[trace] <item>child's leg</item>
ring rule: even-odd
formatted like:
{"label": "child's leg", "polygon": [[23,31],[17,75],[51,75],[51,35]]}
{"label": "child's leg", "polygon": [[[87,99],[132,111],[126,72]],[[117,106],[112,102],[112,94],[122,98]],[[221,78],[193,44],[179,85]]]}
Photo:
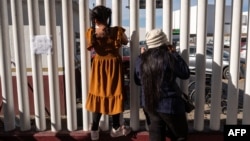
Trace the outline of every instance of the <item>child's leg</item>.
{"label": "child's leg", "polygon": [[101,113],[93,113],[93,121],[92,125],[91,130],[94,131],[98,130],[99,126],[99,122],[102,115]]}

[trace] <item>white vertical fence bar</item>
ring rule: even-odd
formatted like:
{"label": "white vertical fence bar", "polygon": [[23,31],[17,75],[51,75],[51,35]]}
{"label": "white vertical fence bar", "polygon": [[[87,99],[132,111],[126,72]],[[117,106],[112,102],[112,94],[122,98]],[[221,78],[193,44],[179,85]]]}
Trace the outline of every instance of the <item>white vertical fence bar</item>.
{"label": "white vertical fence bar", "polygon": [[59,89],[58,70],[58,59],[57,61],[58,55],[57,42],[56,23],[56,15],[55,0],[44,0],[45,14],[45,15],[46,35],[51,36],[52,42],[53,54],[49,54],[47,55],[48,67],[48,71],[49,89],[50,107],[51,127],[51,131],[57,131],[61,130],[61,113],[60,102]]}
{"label": "white vertical fence bar", "polygon": [[0,3],[0,77],[1,81],[2,97],[2,102],[1,100],[3,110],[4,118],[4,130],[6,131],[10,131],[15,129],[15,112],[14,108],[13,91],[12,79],[11,70],[11,57],[9,39],[9,27],[8,18],[7,1],[5,0],[1,0]]}
{"label": "white vertical fence bar", "polygon": [[131,128],[135,131],[139,130],[140,127],[139,122],[139,111],[138,111],[140,107],[139,106],[139,96],[140,94],[139,87],[135,85],[134,81],[134,71],[135,65],[134,65],[136,57],[138,56],[139,52],[139,9],[139,1],[130,0],[130,31],[129,36],[131,40],[130,41],[130,53],[131,51],[130,58],[130,124]]}
{"label": "white vertical fence bar", "polygon": [[120,0],[112,0],[112,26],[121,26],[122,24],[122,1]]}
{"label": "white vertical fence bar", "polygon": [[[112,26],[122,26],[122,19],[121,21],[122,15],[122,1],[120,0],[112,0]],[[123,114],[120,114],[120,124],[123,124]],[[122,56],[123,51],[121,47],[119,50],[120,55]],[[106,121],[107,128],[106,129],[108,130],[109,121]],[[108,116],[107,114],[106,116]]]}
{"label": "white vertical fence bar", "polygon": [[21,131],[31,130],[30,119],[29,99],[28,96],[28,85],[26,68],[25,55],[24,35],[23,18],[22,1],[11,0],[11,11],[13,30],[13,43],[15,59],[16,67],[16,73],[17,87],[18,99],[18,103],[20,118],[20,127]]}
{"label": "white vertical fence bar", "polygon": [[200,0],[198,1],[197,12],[197,37],[196,56],[196,65],[195,67],[200,69],[196,69],[196,74],[195,81],[196,79],[195,87],[196,91],[195,100],[196,110],[195,108],[194,123],[194,129],[196,129],[198,131],[202,131],[204,128],[204,114],[205,94],[205,68],[206,60],[205,62],[206,54],[206,38],[207,32],[206,34],[207,22],[207,0]]}
{"label": "white vertical fence bar", "polygon": [[165,16],[162,16],[163,20],[162,19],[163,23],[163,31],[167,36],[170,43],[172,43],[172,21],[173,9],[173,5],[172,1],[174,0],[165,0],[161,1],[163,2],[163,7],[162,9],[163,13],[161,13]]}
{"label": "white vertical fence bar", "polygon": [[62,1],[62,6],[63,26],[63,41],[64,55],[65,75],[65,84],[66,100],[67,120],[67,127],[69,131],[72,131],[77,129],[76,107],[76,103],[75,80],[75,75],[74,68],[75,70],[74,61],[74,38],[73,27],[72,0],[66,0]]}
{"label": "white vertical fence bar", "polygon": [[[90,76],[89,77],[90,69],[90,57],[89,53],[86,48],[86,44],[87,44],[85,36],[84,36],[89,26],[89,7],[88,0],[80,0],[79,3],[79,10],[80,28],[80,34],[81,58],[81,68],[82,94],[82,103],[83,111],[82,109],[83,121],[83,129],[84,131],[88,131],[89,129],[89,120],[88,116],[89,114],[87,110],[85,108],[87,95],[88,93],[89,82]],[[87,67],[84,67],[85,66]]]}
{"label": "white vertical fence bar", "polygon": [[[246,61],[247,59],[246,70],[245,85],[244,89],[245,88],[244,98],[243,105],[243,113],[242,124],[245,125],[249,125],[250,123],[250,111],[249,113],[250,109],[250,70],[249,72],[250,68],[250,48],[249,50],[250,44],[250,30],[248,27],[248,29],[247,33],[247,37],[248,43],[247,41],[247,46],[248,50],[247,48]],[[248,25],[249,28],[250,27],[250,15],[248,14]],[[250,13],[250,3],[248,3],[248,11],[249,14]]]}
{"label": "white vertical fence bar", "polygon": [[155,12],[156,4],[155,0],[145,0],[146,2],[146,22],[145,20],[146,24],[146,32],[147,32],[155,28]]}
{"label": "white vertical fence bar", "polygon": [[109,115],[104,115],[104,113],[101,117],[99,124],[99,127],[102,129],[100,130],[107,131],[109,130]]}
{"label": "white vertical fence bar", "polygon": [[39,35],[40,33],[40,26],[39,13],[39,9],[38,0],[29,0],[27,1],[28,11],[29,26],[30,36],[30,40],[31,58],[32,70],[33,90],[34,99],[35,115],[36,129],[40,131],[46,130],[45,108],[44,99],[44,93],[42,67],[42,58],[41,54],[35,54],[32,50],[32,39],[35,35]]}
{"label": "white vertical fence bar", "polygon": [[96,5],[94,6],[102,5],[106,5],[106,0],[96,0]]}
{"label": "white vertical fence bar", "polygon": [[[190,25],[190,0],[181,0],[180,19],[180,49],[181,55],[186,62],[188,65],[189,63],[189,41],[190,29],[189,31]],[[180,82],[180,86],[185,93],[188,94],[188,86],[189,80],[183,80],[181,81]]]}
{"label": "white vertical fence bar", "polygon": [[238,103],[239,91],[239,65],[239,54],[241,38],[242,10],[242,0],[235,0],[233,1],[232,10],[232,18],[231,37],[231,43],[230,52],[232,52],[230,55],[230,66],[229,73],[230,71],[230,76],[228,80],[228,84],[227,109],[227,116],[226,123],[229,124],[237,124]]}
{"label": "white vertical fence bar", "polygon": [[215,4],[215,20],[214,39],[214,46],[213,51],[214,49],[213,62],[212,67],[213,71],[212,76],[213,76],[211,82],[212,80],[211,92],[212,90],[211,97],[211,102],[210,117],[211,115],[210,122],[210,129],[215,130],[220,130],[220,123],[221,105],[222,85],[222,61],[224,45],[224,22],[225,4],[225,0],[217,0]]}

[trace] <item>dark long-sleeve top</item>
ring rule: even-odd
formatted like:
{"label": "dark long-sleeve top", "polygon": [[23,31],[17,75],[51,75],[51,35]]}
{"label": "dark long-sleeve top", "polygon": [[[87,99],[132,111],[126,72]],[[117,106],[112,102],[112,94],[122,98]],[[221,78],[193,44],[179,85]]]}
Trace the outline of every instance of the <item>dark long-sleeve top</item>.
{"label": "dark long-sleeve top", "polygon": [[[180,97],[176,92],[175,88],[173,86],[173,82],[170,82],[168,78],[165,78],[161,86],[161,97],[158,103],[156,111],[159,112],[169,114],[181,114],[185,113],[185,108],[183,100]],[[184,80],[189,78],[190,76],[190,71],[188,66],[181,56],[177,53],[176,52],[172,54],[175,59],[175,69],[173,72],[173,77],[175,81],[177,77]],[[134,80],[137,85],[141,86],[141,71],[140,67],[141,63],[141,58],[142,57],[138,56],[135,63],[134,74]],[[146,106],[145,105],[144,94],[144,90],[142,85],[141,95],[142,93],[141,99],[142,107]],[[166,68],[165,73],[167,73],[170,71],[166,70],[170,67],[166,66],[163,68]],[[163,64],[166,65],[168,64]]]}

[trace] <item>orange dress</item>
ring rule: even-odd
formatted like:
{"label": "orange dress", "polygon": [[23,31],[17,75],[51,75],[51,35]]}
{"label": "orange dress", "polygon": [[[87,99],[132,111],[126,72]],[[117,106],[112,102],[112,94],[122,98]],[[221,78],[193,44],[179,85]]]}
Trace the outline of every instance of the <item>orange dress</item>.
{"label": "orange dress", "polygon": [[94,32],[92,28],[88,29],[86,34],[87,42],[87,49],[90,50],[94,47],[96,54],[92,61],[91,77],[89,90],[86,103],[86,108],[88,111],[111,115],[117,114],[123,112],[123,103],[124,99],[123,92],[123,81],[122,62],[122,58],[119,53],[119,49],[122,45],[121,39],[125,30],[121,27],[115,26],[117,27],[111,27],[108,37],[97,38],[95,43],[92,45],[92,32]]}

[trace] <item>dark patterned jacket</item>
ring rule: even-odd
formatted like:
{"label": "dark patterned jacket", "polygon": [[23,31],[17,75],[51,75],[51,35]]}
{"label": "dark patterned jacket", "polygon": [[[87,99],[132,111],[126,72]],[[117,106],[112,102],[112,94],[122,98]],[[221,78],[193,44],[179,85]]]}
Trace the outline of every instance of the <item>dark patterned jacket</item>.
{"label": "dark patterned jacket", "polygon": [[[173,86],[173,82],[170,82],[168,78],[167,78],[163,80],[163,81],[161,89],[161,97],[158,103],[156,111],[159,112],[169,114],[181,114],[185,113],[185,110],[184,103],[176,92],[176,91]],[[176,78],[184,79],[188,79],[190,76],[190,71],[188,66],[181,56],[176,52],[174,53],[173,54],[173,58],[174,57],[176,61],[175,66],[175,70],[172,77],[176,80]],[[144,91],[143,86],[141,86],[141,71],[140,67],[141,63],[141,56],[138,56],[135,63],[134,74],[134,80],[136,84],[140,86],[142,87],[141,92],[141,102],[143,108],[145,105],[144,95]],[[163,68],[166,68],[165,73],[170,72],[166,69],[170,68],[166,66]]]}

